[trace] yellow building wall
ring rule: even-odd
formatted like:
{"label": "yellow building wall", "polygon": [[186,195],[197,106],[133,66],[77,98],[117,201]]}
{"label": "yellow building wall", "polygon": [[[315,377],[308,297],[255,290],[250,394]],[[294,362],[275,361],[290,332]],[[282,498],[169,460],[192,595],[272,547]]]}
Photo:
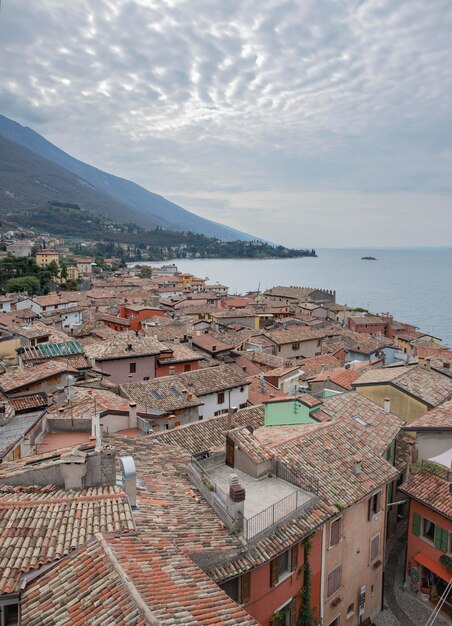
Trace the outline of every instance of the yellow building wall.
{"label": "yellow building wall", "polygon": [[17,363],[18,357],[16,349],[20,347],[20,339],[16,338],[11,338],[0,342],[0,360],[6,359],[13,360]]}
{"label": "yellow building wall", "polygon": [[36,262],[38,266],[42,267],[47,265],[53,261],[55,261],[58,265],[59,263],[59,255],[55,254],[43,254],[37,253],[36,256]]}
{"label": "yellow building wall", "polygon": [[410,423],[419,417],[423,416],[428,410],[426,405],[390,385],[384,384],[380,385],[362,385],[355,387],[357,391],[383,408],[385,398],[389,398],[391,403],[390,411]]}

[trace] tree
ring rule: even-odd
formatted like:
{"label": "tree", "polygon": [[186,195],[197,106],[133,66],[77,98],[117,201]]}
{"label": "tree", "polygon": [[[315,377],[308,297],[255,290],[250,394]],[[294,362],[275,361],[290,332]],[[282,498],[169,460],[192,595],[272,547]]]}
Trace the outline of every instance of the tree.
{"label": "tree", "polygon": [[151,278],[152,276],[152,268],[150,267],[143,267],[140,272],[139,277],[144,279]]}
{"label": "tree", "polygon": [[19,292],[26,291],[30,294],[35,294],[39,292],[40,288],[40,282],[38,278],[34,276],[21,276],[23,277],[13,278],[7,281],[6,286],[6,290],[9,292]]}

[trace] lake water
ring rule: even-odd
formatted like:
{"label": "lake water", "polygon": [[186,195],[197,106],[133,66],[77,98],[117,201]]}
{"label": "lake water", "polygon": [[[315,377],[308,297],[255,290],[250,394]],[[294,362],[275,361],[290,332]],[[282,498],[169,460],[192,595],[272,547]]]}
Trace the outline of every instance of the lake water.
{"label": "lake water", "polygon": [[[390,312],[397,320],[413,323],[422,330],[442,338],[444,343],[452,347],[452,249],[323,249],[317,250],[319,257],[281,260],[244,260],[234,259],[180,260],[174,261],[180,270],[202,277],[208,277],[211,283],[217,282],[230,286],[230,293],[243,293],[260,288],[261,291],[277,285],[288,285],[325,288],[336,290],[336,299],[338,303],[364,307],[373,312]],[[360,260],[362,256],[375,256],[377,261]]]}

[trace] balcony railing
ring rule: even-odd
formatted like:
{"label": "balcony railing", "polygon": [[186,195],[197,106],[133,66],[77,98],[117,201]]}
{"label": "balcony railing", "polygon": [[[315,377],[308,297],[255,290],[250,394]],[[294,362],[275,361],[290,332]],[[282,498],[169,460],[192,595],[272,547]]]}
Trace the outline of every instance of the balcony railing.
{"label": "balcony railing", "polygon": [[274,471],[276,477],[286,481],[304,490],[314,494],[318,496],[319,490],[319,483],[318,479],[314,479],[310,478],[310,476],[308,480],[303,480],[299,478],[289,469],[282,463],[276,459]]}
{"label": "balcony railing", "polygon": [[319,499],[313,497],[306,501],[306,495],[300,491],[296,491],[255,515],[250,518],[247,518],[239,514],[241,520],[243,536],[248,540],[252,539],[291,517],[296,513],[299,515],[312,508],[313,504]]}

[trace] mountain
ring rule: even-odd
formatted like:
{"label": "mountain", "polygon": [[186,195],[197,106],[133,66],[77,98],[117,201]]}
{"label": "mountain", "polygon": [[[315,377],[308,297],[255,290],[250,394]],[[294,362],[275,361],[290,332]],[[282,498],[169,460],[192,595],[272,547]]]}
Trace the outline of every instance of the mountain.
{"label": "mountain", "polygon": [[[46,201],[54,199],[80,204],[91,210],[95,210],[95,194],[99,194],[98,210],[112,219],[136,223],[144,227],[153,228],[157,225],[174,230],[183,231],[190,231],[225,240],[253,240],[255,237],[219,223],[200,217],[130,181],[105,172],[76,159],[55,146],[30,128],[24,127],[7,117],[0,115],[0,137],[4,139],[0,144],[0,197],[3,202],[4,193],[13,191],[23,202],[34,203],[30,206],[42,203],[44,199],[42,193],[34,201],[32,192],[40,187],[42,192],[47,189]],[[27,189],[21,191],[19,172],[23,170],[26,161]],[[79,198],[89,194],[88,205]],[[53,196],[54,186],[59,195]],[[5,169],[6,160],[11,167]],[[49,185],[49,179],[54,182]],[[123,214],[119,217],[118,211]]]}
{"label": "mountain", "polygon": [[[132,207],[96,190],[92,185],[63,168],[56,165],[18,144],[8,140],[0,136],[0,214],[4,217],[10,215],[12,221],[20,214],[40,205],[46,204],[49,200],[65,202],[69,201],[80,205],[89,211],[107,216],[116,221],[123,222],[125,217],[131,222],[136,222],[143,226],[143,215]],[[154,220],[153,227],[158,226],[158,221]]]}

